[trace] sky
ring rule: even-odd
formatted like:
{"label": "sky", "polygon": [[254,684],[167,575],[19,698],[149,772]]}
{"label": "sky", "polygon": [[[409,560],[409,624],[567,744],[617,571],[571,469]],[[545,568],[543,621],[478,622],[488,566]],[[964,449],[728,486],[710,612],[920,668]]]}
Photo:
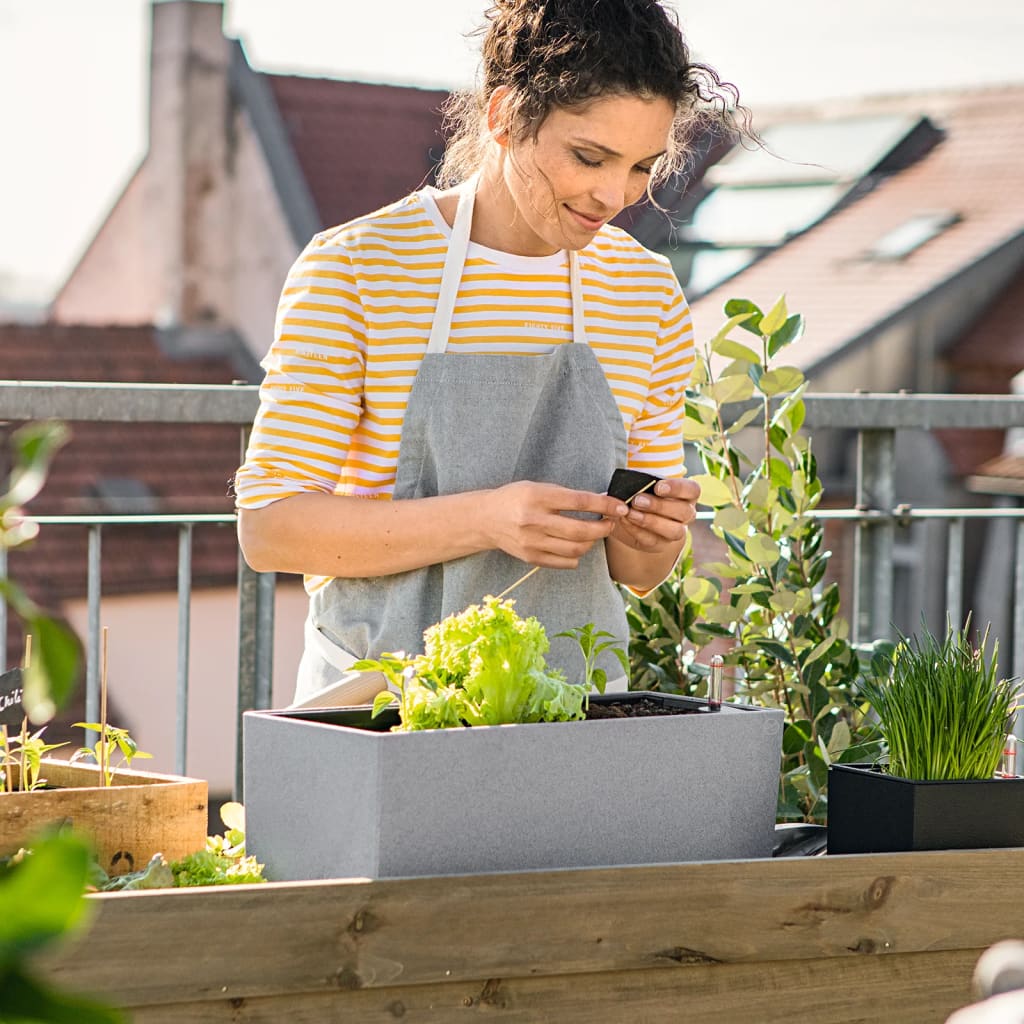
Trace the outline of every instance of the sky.
{"label": "sky", "polygon": [[[144,154],[150,0],[0,0],[0,308],[45,302],[65,278]],[[1024,82],[1024,4],[1011,0],[759,0],[665,0],[676,9],[695,57],[710,64],[735,84],[756,118],[758,107],[880,93]],[[487,0],[225,0],[225,31],[243,41],[250,63],[259,70],[434,87],[471,85],[477,64],[473,43],[465,35],[479,23]]]}

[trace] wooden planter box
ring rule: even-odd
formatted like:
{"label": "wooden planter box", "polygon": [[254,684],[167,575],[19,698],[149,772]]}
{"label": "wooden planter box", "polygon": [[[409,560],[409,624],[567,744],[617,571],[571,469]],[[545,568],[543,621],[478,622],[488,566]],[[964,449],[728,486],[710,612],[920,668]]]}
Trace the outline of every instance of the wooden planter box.
{"label": "wooden planter box", "polygon": [[638,692],[591,697],[592,704],[645,699],[695,712],[668,716],[493,726],[397,733],[386,731],[398,712],[369,721],[369,708],[245,713],[244,752],[247,847],[275,881],[358,876],[379,878],[770,856],[773,846],[783,712],[729,703],[713,714],[704,700]]}
{"label": "wooden planter box", "polygon": [[871,765],[831,765],[829,770],[828,853],[869,853],[1024,846],[1024,779],[1006,779],[931,781],[912,780],[886,774]]}
{"label": "wooden planter box", "polygon": [[999,939],[1021,936],[1020,900],[1014,897],[1024,876],[1024,848],[1007,850],[777,859],[433,878],[312,882],[99,895],[88,899],[96,913],[91,929],[37,966],[66,989],[102,995],[130,1010],[132,1024],[328,1024],[508,1020],[523,1024],[792,1024],[796,1019],[843,1024],[884,1021],[906,1024],[941,1024],[953,1010],[971,1002],[970,975],[981,951]]}
{"label": "wooden planter box", "polygon": [[12,855],[47,828],[65,823],[94,843],[100,865],[111,875],[141,869],[155,853],[162,853],[169,861],[204,848],[206,842],[208,789],[206,781],[139,771],[117,770],[112,787],[99,786],[99,769],[95,766],[44,758],[41,774],[53,788],[24,793],[0,793],[0,856]]}

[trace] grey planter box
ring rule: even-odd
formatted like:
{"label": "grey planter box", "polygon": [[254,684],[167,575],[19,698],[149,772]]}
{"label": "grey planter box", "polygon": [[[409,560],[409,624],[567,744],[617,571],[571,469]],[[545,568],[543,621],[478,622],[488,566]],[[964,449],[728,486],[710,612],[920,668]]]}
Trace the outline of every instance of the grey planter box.
{"label": "grey planter box", "polygon": [[700,714],[395,733],[385,731],[398,715],[369,721],[369,708],[247,712],[244,717],[244,794],[247,822],[247,850],[265,864],[268,878],[279,880],[361,877],[377,878],[766,857],[772,852],[783,721],[782,712],[726,703],[718,713],[707,712],[705,701],[652,693],[592,697],[596,701],[648,697],[660,702],[694,707]]}

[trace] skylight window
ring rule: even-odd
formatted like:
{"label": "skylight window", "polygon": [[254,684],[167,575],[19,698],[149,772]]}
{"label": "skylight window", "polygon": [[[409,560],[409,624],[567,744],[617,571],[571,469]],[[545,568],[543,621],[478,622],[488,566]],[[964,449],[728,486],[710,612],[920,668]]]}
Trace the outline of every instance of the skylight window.
{"label": "skylight window", "polygon": [[779,245],[791,236],[804,230],[827,214],[849,190],[845,185],[808,185],[756,188],[717,188],[697,207],[686,235],[691,239],[723,245]]}
{"label": "skylight window", "polygon": [[922,121],[919,115],[847,117],[835,120],[782,123],[766,127],[761,134],[765,145],[751,149],[738,146],[708,172],[705,179],[709,184],[739,186],[847,181],[859,179],[876,167]]}
{"label": "skylight window", "polygon": [[750,265],[758,255],[758,249],[703,249],[694,254],[686,288],[688,298],[693,299],[708,292]]}
{"label": "skylight window", "polygon": [[906,257],[962,219],[959,214],[951,211],[938,211],[915,215],[884,235],[874,243],[865,255],[866,259],[876,261],[896,261]]}

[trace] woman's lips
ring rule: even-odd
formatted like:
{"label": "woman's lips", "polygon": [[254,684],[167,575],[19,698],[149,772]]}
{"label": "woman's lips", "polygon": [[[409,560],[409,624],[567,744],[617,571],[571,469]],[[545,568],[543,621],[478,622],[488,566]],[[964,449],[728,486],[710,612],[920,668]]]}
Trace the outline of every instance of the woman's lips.
{"label": "woman's lips", "polygon": [[604,225],[605,221],[603,218],[597,218],[591,217],[577,211],[566,204],[566,208],[583,229],[589,232],[596,232]]}

